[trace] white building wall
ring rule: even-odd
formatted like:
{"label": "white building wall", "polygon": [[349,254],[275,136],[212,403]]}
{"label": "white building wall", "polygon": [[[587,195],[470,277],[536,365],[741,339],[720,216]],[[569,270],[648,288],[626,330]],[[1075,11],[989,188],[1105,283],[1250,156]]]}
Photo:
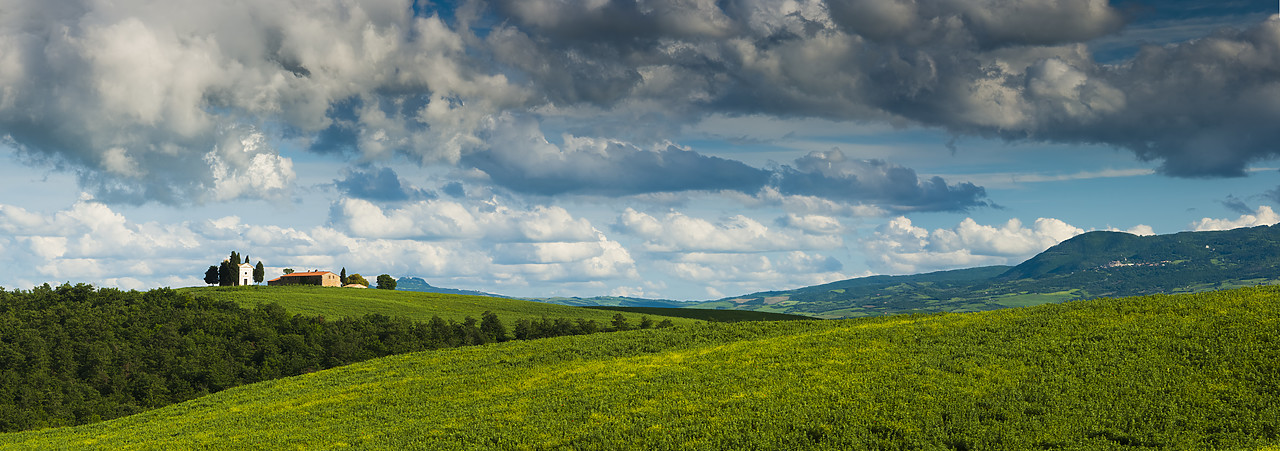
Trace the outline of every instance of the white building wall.
{"label": "white building wall", "polygon": [[254,266],[247,263],[242,263],[239,267],[239,273],[236,285],[249,285],[253,284],[253,272]]}

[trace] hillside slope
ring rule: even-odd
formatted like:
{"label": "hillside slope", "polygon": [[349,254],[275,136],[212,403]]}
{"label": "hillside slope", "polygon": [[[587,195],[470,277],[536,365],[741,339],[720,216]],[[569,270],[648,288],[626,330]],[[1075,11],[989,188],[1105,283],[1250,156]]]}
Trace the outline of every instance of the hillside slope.
{"label": "hillside slope", "polygon": [[1121,232],[1098,231],[1081,234],[1054,246],[1014,267],[994,266],[903,276],[871,276],[792,290],[756,293],[689,305],[690,307],[764,311],[834,318],[896,313],[981,311],[1073,300],[1166,293],[1187,293],[1257,285],[1280,284],[1280,226],[1263,226],[1222,231],[1188,232],[1167,235],[1139,236]]}
{"label": "hillside slope", "polygon": [[1141,448],[1230,449],[1280,444],[1280,290],[1268,287],[1189,295],[1095,300],[980,313],[772,323],[699,324],[681,328],[568,337],[409,354],[229,390],[181,404],[99,424],[0,435],[0,448],[301,448],[600,449],[1137,449]]}
{"label": "hillside slope", "polygon": [[[509,324],[521,318],[535,320],[544,317],[552,319],[562,318],[572,320],[580,319],[593,320],[603,324],[608,324],[616,313],[597,310],[506,298],[388,290],[300,286],[265,287],[261,286],[237,287],[197,287],[179,289],[194,295],[233,301],[248,308],[261,304],[277,303],[293,314],[332,317],[351,317],[369,314],[380,314],[392,317],[404,317],[418,321],[427,321],[434,315],[446,320],[462,321],[466,317],[479,318],[484,311],[492,311]],[[643,315],[624,313],[631,324],[637,324]],[[696,321],[691,319],[670,317],[674,324],[688,324]]]}

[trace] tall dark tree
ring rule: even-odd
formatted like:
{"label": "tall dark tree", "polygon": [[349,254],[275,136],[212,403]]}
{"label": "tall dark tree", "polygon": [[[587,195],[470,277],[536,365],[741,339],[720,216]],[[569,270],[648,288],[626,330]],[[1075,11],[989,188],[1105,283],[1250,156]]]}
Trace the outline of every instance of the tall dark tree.
{"label": "tall dark tree", "polygon": [[377,285],[377,289],[395,290],[397,282],[393,277],[387,274],[382,274],[377,277],[376,281]]}
{"label": "tall dark tree", "polygon": [[346,267],[342,267],[340,274],[340,281],[341,285],[346,285],[349,283],[347,274],[345,268]]}
{"label": "tall dark tree", "polygon": [[241,259],[240,255],[236,252],[232,251],[229,258],[230,262],[230,266],[239,268],[238,267],[241,263]]}
{"label": "tall dark tree", "polygon": [[256,284],[262,283],[265,278],[265,269],[263,263],[259,260],[253,271],[253,279]]}
{"label": "tall dark tree", "polygon": [[621,331],[630,330],[631,327],[626,317],[620,313],[616,313],[612,319],[612,323],[614,330]]}
{"label": "tall dark tree", "polygon": [[229,286],[233,285],[234,278],[236,277],[231,266],[229,261],[223,261],[219,266],[219,286]]}
{"label": "tall dark tree", "polygon": [[[487,311],[482,314],[482,318],[480,328],[489,341],[494,342],[498,342],[507,341],[507,330],[495,313]],[[379,282],[379,288],[381,288],[381,282]]]}
{"label": "tall dark tree", "polygon": [[220,275],[218,266],[211,265],[205,273],[204,278],[205,283],[209,285],[219,284],[219,275]]}

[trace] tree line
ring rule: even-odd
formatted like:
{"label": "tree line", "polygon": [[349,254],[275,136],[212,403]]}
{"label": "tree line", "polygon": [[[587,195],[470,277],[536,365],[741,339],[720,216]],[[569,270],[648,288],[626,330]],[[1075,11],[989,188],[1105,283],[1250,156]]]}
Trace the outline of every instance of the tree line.
{"label": "tree line", "polygon": [[101,289],[82,284],[51,287],[47,284],[29,291],[0,289],[0,432],[74,425],[120,417],[202,396],[235,386],[315,371],[393,354],[468,345],[655,326],[647,317],[634,327],[619,314],[610,325],[560,319],[516,320],[513,332],[492,312],[458,322],[435,317],[423,323],[379,314],[333,320],[318,316],[290,315],[276,303],[247,309],[231,302],[177,292],[167,288],[144,292]]}
{"label": "tree line", "polygon": [[[228,286],[234,286],[238,284],[239,267],[242,263],[239,253],[233,250],[229,257],[218,265],[211,265],[204,274],[204,282],[209,285]],[[261,284],[265,278],[265,268],[262,262],[258,261],[252,272],[252,277],[255,284]],[[243,263],[248,263],[249,259],[246,256]]]}
{"label": "tree line", "polygon": [[[204,274],[204,282],[209,285],[228,286],[234,286],[239,285],[238,277],[241,264],[250,262],[246,256],[243,260],[238,252],[232,251],[229,257],[218,265],[210,265]],[[358,284],[367,287],[372,286],[363,276],[357,273],[349,276],[344,266],[339,275],[340,285],[345,286],[351,284]],[[376,288],[380,289],[395,290],[397,285],[396,279],[388,274],[381,274],[376,279]],[[258,261],[252,272],[252,279],[255,284],[261,284],[265,278],[265,268],[262,261]],[[286,268],[282,271],[286,275],[294,273],[293,268]]]}

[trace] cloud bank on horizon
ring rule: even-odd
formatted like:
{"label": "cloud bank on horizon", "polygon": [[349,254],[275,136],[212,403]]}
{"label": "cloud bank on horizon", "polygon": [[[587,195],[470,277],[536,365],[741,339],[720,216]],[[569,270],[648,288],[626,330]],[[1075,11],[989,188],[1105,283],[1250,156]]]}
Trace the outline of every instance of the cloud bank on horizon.
{"label": "cloud bank on horizon", "polygon": [[[1099,58],[1092,49],[1142,27],[1143,4],[1100,0],[655,0],[495,0],[441,4],[401,0],[288,2],[88,1],[47,2],[0,1],[0,138],[24,164],[72,175],[91,198],[59,212],[32,212],[6,205],[3,245],[23,247],[50,263],[16,281],[89,277],[117,281],[110,264],[73,222],[87,209],[126,225],[111,206],[163,205],[170,209],[251,200],[283,205],[321,189],[331,197],[329,221],[304,231],[288,224],[219,235],[202,223],[128,225],[135,236],[166,236],[162,244],[133,243],[160,253],[262,239],[281,257],[354,256],[373,248],[400,249],[386,269],[476,280],[487,274],[516,286],[556,281],[629,294],[665,294],[667,279],[708,285],[707,293],[823,282],[853,275],[828,249],[864,254],[870,272],[894,272],[1011,262],[1084,230],[1052,218],[985,227],[968,218],[953,229],[921,230],[903,214],[968,212],[999,205],[983,186],[840,148],[808,149],[768,164],[677,140],[707,118],[763,117],[942,131],[953,137],[1012,142],[1110,146],[1124,150],[1165,176],[1199,178],[1244,176],[1251,166],[1280,156],[1280,15],[1232,9],[1231,26],[1138,46],[1121,60]],[[733,203],[758,215],[689,216],[696,198]],[[322,189],[299,182],[313,160],[342,167]],[[404,164],[450,171],[441,183],[402,178]],[[345,248],[284,250],[320,235],[351,244]],[[893,218],[859,235],[848,221],[870,221]],[[1206,220],[1190,228],[1224,227],[1242,220]],[[32,229],[60,223],[57,234]],[[1253,225],[1275,214],[1255,211]],[[589,206],[582,213],[559,198]]]}

